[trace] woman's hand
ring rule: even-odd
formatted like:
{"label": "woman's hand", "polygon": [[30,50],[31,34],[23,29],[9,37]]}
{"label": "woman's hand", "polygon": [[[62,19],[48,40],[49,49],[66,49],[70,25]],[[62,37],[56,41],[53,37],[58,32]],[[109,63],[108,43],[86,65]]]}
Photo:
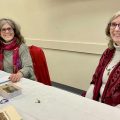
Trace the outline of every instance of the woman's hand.
{"label": "woman's hand", "polygon": [[9,78],[12,82],[16,82],[20,81],[20,80],[23,76],[23,74],[19,71],[15,74],[11,74]]}

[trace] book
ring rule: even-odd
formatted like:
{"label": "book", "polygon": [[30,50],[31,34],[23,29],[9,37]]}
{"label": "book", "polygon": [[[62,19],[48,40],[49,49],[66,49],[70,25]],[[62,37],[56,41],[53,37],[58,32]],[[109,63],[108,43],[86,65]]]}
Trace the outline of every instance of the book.
{"label": "book", "polygon": [[12,105],[9,105],[5,107],[1,109],[0,110],[0,120],[23,120],[21,116],[20,115]]}
{"label": "book", "polygon": [[21,88],[17,86],[12,83],[8,83],[6,84],[0,85],[0,94],[3,98],[7,98],[8,99],[12,98],[21,94]]}

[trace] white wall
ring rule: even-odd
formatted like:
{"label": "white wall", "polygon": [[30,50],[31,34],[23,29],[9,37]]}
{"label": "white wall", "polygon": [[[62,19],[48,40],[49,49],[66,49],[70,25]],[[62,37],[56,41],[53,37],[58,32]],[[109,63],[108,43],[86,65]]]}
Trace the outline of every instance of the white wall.
{"label": "white wall", "polygon": [[95,69],[98,63],[101,54],[107,46],[107,41],[104,32],[107,22],[114,12],[118,11],[120,7],[120,0],[0,0],[0,18],[4,17],[11,18],[21,25],[23,35],[25,36],[28,45],[34,44],[40,46],[44,49],[46,56],[51,77],[52,81],[58,82],[78,88],[86,90],[88,87]]}

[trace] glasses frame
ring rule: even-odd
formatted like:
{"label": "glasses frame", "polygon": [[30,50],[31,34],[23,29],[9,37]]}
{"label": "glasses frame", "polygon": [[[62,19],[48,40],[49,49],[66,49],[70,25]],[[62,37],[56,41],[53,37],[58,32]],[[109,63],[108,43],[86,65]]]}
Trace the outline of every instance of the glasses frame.
{"label": "glasses frame", "polygon": [[5,98],[4,97],[1,101],[0,99],[0,104],[6,104],[4,103],[9,102],[9,100]]}
{"label": "glasses frame", "polygon": [[6,33],[6,31],[10,32],[10,33],[14,32],[14,29],[11,27],[7,27],[9,28],[3,28],[1,29],[1,33]]}
{"label": "glasses frame", "polygon": [[114,23],[110,23],[110,29],[116,29],[114,28],[118,27],[120,31],[120,22],[119,24],[112,22]]}

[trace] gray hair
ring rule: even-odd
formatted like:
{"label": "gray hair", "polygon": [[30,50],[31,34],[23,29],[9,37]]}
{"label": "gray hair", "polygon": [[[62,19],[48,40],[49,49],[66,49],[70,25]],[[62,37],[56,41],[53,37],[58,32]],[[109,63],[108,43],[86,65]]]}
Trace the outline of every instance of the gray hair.
{"label": "gray hair", "polygon": [[119,11],[113,15],[109,21],[106,27],[105,32],[109,40],[108,47],[111,49],[115,48],[114,47],[113,43],[114,44],[112,37],[111,39],[110,31],[110,28],[111,22],[115,19],[120,16],[120,11]]}
{"label": "gray hair", "polygon": [[[22,36],[20,30],[20,26],[16,24],[13,20],[5,18],[1,18],[3,19],[0,19],[0,31],[2,29],[3,25],[7,23],[13,28],[15,35],[16,39],[17,37],[17,42],[18,44],[25,43],[24,37]],[[0,39],[2,40],[1,36]]]}

